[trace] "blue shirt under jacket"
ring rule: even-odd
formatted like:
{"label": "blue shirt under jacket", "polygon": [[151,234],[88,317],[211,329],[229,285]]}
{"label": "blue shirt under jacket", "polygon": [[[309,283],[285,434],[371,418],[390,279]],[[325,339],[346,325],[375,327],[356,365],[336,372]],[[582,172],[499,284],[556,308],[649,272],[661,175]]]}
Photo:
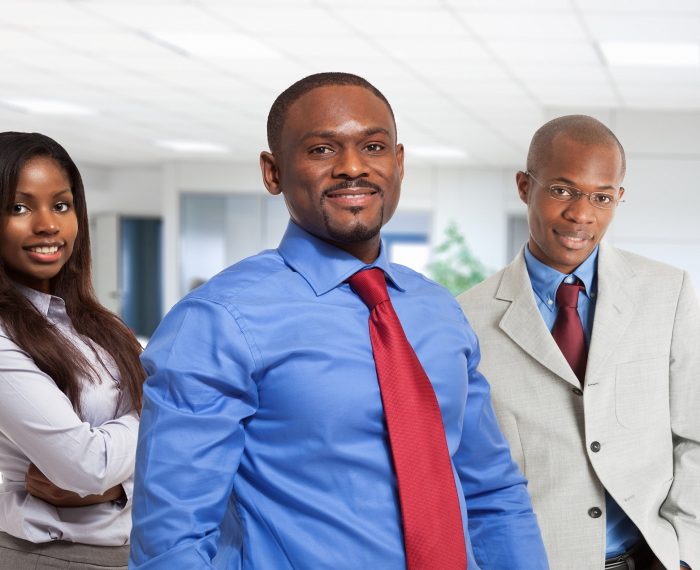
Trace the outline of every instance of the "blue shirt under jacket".
{"label": "blue shirt under jacket", "polygon": [[[345,281],[367,265],[351,255],[316,238],[291,222],[279,247],[234,264],[180,301],[167,315],[148,345],[142,360],[148,372],[137,454],[130,569],[242,568],[246,570],[406,569],[396,484],[368,329],[369,310]],[[460,498],[470,569],[546,570],[546,556],[523,476],[515,465],[494,416],[487,382],[476,368],[480,358],[477,339],[450,293],[412,270],[388,262],[384,247],[373,265],[384,270],[392,303],[433,385],[441,409]]]}

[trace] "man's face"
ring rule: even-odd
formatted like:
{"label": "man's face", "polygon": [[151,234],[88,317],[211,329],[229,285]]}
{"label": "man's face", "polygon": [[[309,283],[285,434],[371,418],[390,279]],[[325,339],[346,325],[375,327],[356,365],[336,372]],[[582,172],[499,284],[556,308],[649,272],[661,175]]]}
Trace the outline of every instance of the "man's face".
{"label": "man's face", "polygon": [[381,227],[390,219],[397,207],[403,175],[403,146],[396,143],[396,132],[391,113],[385,103],[366,88],[355,86],[323,86],[306,93],[289,108],[280,138],[280,148],[277,154],[261,153],[261,164],[265,185],[271,194],[282,193],[292,219],[302,228],[368,262],[373,261],[378,253]]}
{"label": "man's face", "polygon": [[520,199],[528,205],[529,248],[537,259],[563,273],[571,273],[590,255],[605,233],[613,217],[615,208],[607,210],[594,207],[585,196],[570,202],[559,201],[552,198],[547,189],[553,184],[562,184],[573,187],[587,194],[594,192],[606,192],[620,199],[625,190],[620,187],[623,178],[621,156],[616,143],[587,145],[560,134],[554,138],[549,152],[541,164],[533,165],[533,177],[520,172],[516,177]]}

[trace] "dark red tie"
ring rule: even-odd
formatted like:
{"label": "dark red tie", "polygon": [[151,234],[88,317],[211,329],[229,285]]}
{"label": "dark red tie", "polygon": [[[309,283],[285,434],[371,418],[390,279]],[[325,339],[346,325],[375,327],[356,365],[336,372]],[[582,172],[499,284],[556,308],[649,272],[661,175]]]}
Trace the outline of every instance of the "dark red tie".
{"label": "dark red tie", "polygon": [[465,541],[458,495],[440,410],[433,388],[405,333],[390,301],[383,270],[375,268],[355,273],[348,282],[370,310],[369,329],[398,486],[408,570],[464,570],[467,566]]}
{"label": "dark red tie", "polygon": [[556,298],[559,311],[552,330],[552,334],[557,344],[582,385],[585,377],[587,358],[587,350],[583,328],[577,308],[578,303],[579,291],[586,289],[579,282],[570,284],[562,282],[557,291]]}

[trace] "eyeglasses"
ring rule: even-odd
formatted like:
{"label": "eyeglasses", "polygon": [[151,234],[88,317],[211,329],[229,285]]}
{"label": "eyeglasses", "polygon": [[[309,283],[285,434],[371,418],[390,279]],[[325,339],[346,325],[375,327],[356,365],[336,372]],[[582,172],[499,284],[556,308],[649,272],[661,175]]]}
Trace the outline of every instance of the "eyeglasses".
{"label": "eyeglasses", "polygon": [[547,187],[539,181],[529,172],[525,172],[526,175],[542,186],[548,191],[548,195],[553,199],[564,202],[575,202],[584,195],[594,207],[606,210],[611,210],[624,200],[618,199],[615,195],[603,192],[595,192],[589,193],[583,192],[574,187],[562,184],[553,184]]}

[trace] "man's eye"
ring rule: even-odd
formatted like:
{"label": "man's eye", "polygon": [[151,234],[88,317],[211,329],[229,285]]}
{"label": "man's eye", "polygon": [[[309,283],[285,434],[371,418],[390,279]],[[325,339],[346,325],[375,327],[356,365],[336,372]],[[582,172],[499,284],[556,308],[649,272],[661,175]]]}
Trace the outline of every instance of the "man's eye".
{"label": "man's eye", "polygon": [[367,145],[366,149],[370,152],[379,152],[381,151],[385,148],[384,145],[377,143],[372,143],[368,145]]}
{"label": "man's eye", "polygon": [[313,148],[309,151],[313,154],[327,154],[333,151],[332,150],[331,148],[326,146],[318,146]]}
{"label": "man's eye", "polygon": [[613,202],[613,198],[611,195],[605,194],[594,194],[593,198],[595,202],[606,205],[611,203]]}
{"label": "man's eye", "polygon": [[573,195],[572,191],[566,187],[558,186],[552,186],[549,191],[555,196],[565,198],[572,197]]}
{"label": "man's eye", "polygon": [[22,204],[13,204],[10,208],[10,212],[15,215],[22,214],[28,211],[28,207]]}

